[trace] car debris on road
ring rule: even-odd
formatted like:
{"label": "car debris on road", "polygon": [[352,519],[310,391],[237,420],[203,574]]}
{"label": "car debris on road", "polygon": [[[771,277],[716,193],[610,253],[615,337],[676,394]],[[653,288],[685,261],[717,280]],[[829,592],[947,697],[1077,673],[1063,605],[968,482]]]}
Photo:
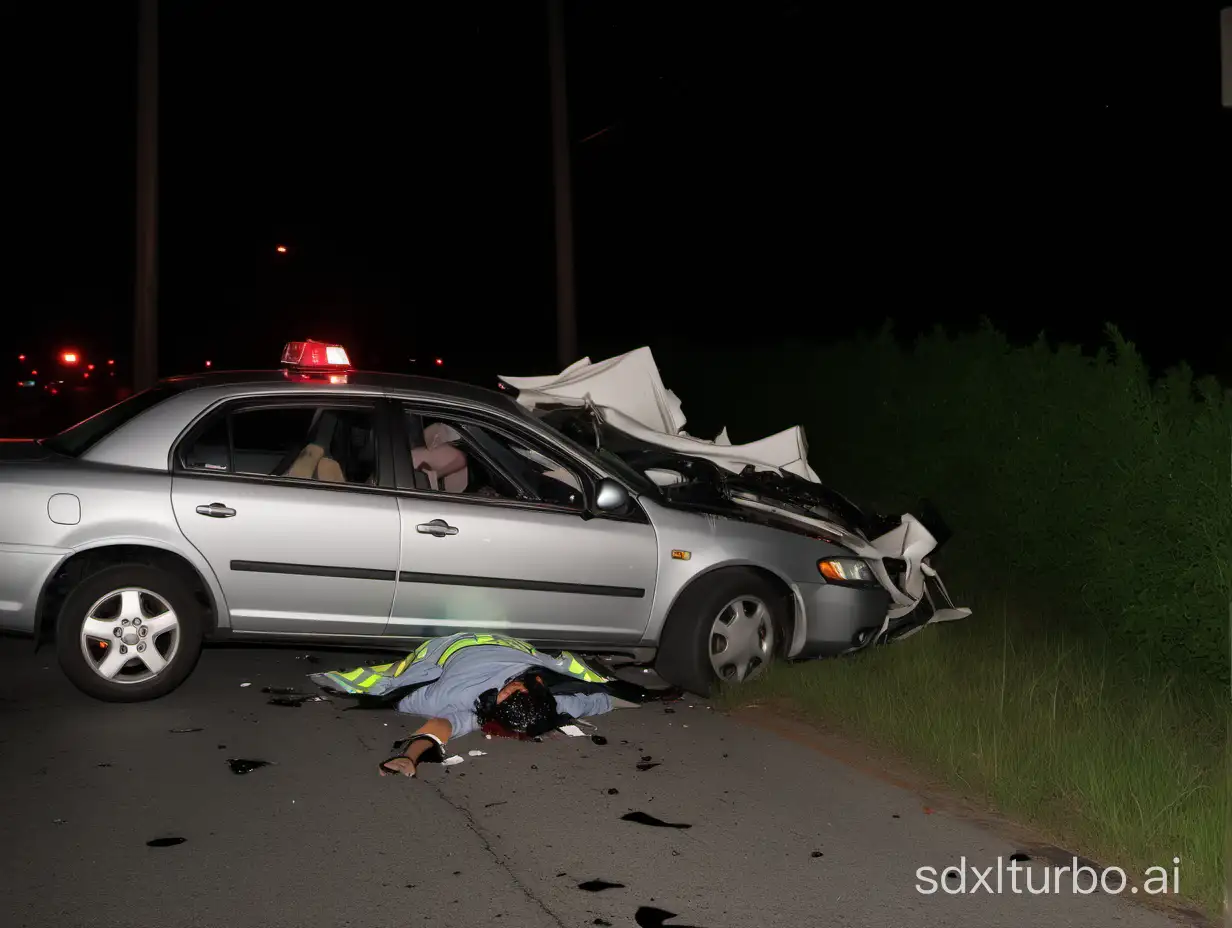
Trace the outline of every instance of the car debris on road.
{"label": "car debris on road", "polygon": [[659,699],[679,697],[679,689],[650,690],[598,672],[567,650],[555,654],[540,650],[522,640],[501,635],[464,633],[427,640],[401,661],[309,675],[311,680],[331,694],[353,697],[368,707],[379,707],[427,718],[427,722],[405,740],[395,744],[397,753],[378,764],[381,775],[414,776],[418,762],[449,762],[443,750],[449,740],[477,730],[501,737],[537,740],[556,730],[582,732],[573,725],[576,719]]}

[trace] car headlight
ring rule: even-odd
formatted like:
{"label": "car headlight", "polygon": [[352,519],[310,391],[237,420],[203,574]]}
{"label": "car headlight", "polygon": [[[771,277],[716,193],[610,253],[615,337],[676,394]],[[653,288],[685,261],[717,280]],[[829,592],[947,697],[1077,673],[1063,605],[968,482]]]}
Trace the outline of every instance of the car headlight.
{"label": "car headlight", "polygon": [[857,558],[830,558],[818,561],[818,570],[828,582],[843,584],[874,584],[878,583],[876,576],[867,561]]}

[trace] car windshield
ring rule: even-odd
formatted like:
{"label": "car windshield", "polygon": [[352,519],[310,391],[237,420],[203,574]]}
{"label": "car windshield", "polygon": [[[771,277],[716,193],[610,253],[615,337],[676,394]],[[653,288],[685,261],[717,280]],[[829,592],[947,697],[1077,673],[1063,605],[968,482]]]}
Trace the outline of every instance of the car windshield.
{"label": "car windshield", "polygon": [[[575,407],[544,407],[531,410],[531,414],[540,422],[551,427],[557,434],[583,455],[597,460],[600,464],[626,483],[639,494],[660,495],[658,487],[648,478],[618,455],[604,447],[595,448],[594,433],[595,420],[586,410]],[[601,444],[609,427],[600,422],[599,427]]]}
{"label": "car windshield", "polygon": [[136,394],[92,416],[54,436],[40,441],[43,446],[56,453],[77,458],[112,431],[176,393],[181,389],[169,383],[161,383],[149,389]]}

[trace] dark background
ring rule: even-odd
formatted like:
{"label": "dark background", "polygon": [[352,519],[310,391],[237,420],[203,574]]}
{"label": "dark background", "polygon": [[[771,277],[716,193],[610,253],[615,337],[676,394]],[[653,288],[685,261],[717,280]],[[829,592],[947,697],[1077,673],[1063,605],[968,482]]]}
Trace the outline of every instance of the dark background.
{"label": "dark background", "polygon": [[[1098,346],[1105,321],[1116,322],[1157,368],[1186,358],[1201,372],[1232,375],[1226,287],[1229,121],[1219,102],[1218,4],[1187,4],[1184,17],[1002,6],[990,11],[784,2],[601,2],[567,5],[581,352],[597,357],[646,344],[745,344],[759,352],[780,339],[832,341],[892,318],[906,336],[938,324],[968,327],[983,315],[1021,341],[1040,333]],[[163,5],[161,31],[160,373],[275,364],[284,341],[308,336],[343,342],[361,367],[412,371],[441,356],[443,374],[543,373],[556,369],[546,8],[541,3],[353,4],[332,7],[195,0]],[[92,360],[115,358],[120,379],[130,370],[134,224],[136,3],[5,4],[0,16],[7,177],[3,237],[6,364],[23,377],[16,354],[46,359],[71,346]]]}

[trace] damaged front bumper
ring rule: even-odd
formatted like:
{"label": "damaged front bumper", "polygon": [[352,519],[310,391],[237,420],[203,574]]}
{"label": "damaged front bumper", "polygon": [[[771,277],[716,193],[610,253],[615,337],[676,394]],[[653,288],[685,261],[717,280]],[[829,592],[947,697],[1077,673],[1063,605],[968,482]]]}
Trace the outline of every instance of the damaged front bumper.
{"label": "damaged front bumper", "polygon": [[[846,547],[868,563],[881,588],[854,588],[822,583],[814,596],[816,604],[806,603],[809,627],[806,651],[813,650],[819,654],[846,653],[878,643],[905,639],[931,623],[966,619],[972,610],[955,605],[936,570],[928,562],[928,557],[940,545],[937,536],[917,517],[905,513],[894,527],[868,541],[849,527],[754,494],[730,490],[727,498],[740,506],[789,520],[816,530],[823,538]],[[875,613],[875,623],[868,616]]]}

